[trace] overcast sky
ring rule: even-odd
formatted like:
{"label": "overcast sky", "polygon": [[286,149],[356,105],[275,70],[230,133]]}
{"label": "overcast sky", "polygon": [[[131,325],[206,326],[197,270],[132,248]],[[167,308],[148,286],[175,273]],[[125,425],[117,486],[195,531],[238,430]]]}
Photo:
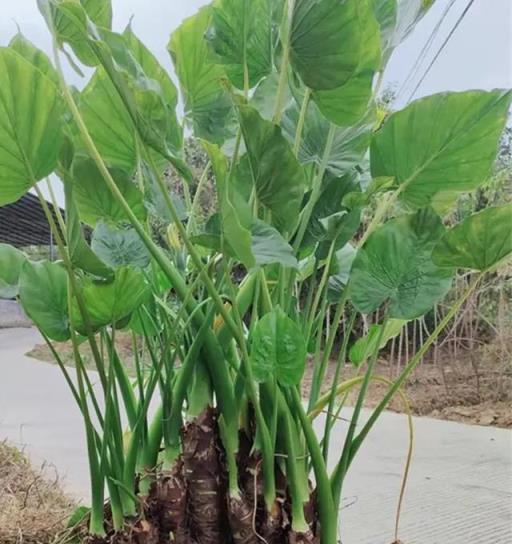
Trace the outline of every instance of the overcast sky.
{"label": "overcast sky", "polygon": [[[475,0],[466,16],[416,93],[415,98],[445,90],[465,90],[475,88],[487,89],[512,87],[512,0]],[[135,32],[157,56],[162,64],[170,70],[171,64],[166,48],[171,31],[177,27],[184,18],[195,13],[199,7],[206,4],[206,0],[113,0],[114,30],[122,30],[133,14],[132,26]],[[384,86],[395,83],[397,90],[401,89],[422,49],[451,0],[436,0],[434,5],[408,38],[394,53],[385,73]],[[2,0],[0,8],[0,45],[6,45],[15,33],[17,23],[27,38],[46,51],[50,50],[49,34],[36,5],[36,0]],[[419,71],[397,98],[397,106],[403,106],[423,74],[430,61],[464,9],[469,0],[455,0],[453,7],[443,21],[431,49]],[[69,69],[66,74],[69,82],[82,87],[81,79]]]}

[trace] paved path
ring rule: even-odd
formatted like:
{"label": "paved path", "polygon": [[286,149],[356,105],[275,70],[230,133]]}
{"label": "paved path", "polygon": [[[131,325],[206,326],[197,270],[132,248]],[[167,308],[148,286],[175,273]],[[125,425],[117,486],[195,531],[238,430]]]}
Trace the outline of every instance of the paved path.
{"label": "paved path", "polygon": [[[505,430],[472,426],[415,417],[416,447],[402,515],[400,538],[404,544],[512,544],[512,432]],[[25,448],[34,462],[48,461],[57,467],[69,490],[86,499],[88,494],[87,464],[80,417],[57,366],[37,362],[22,355],[41,339],[33,329],[0,330],[0,440],[6,438]],[[341,534],[343,544],[391,544],[393,538],[394,516],[407,444],[407,430],[405,416],[385,412],[352,466],[345,485]],[[340,450],[346,423],[340,422],[333,437],[333,451]]]}

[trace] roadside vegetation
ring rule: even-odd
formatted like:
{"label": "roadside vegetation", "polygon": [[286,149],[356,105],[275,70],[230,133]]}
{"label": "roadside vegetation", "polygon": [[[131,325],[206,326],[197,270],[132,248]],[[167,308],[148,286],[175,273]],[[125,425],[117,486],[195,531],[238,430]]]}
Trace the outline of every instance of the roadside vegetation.
{"label": "roadside vegetation", "polygon": [[[0,295],[18,299],[45,339],[83,415],[91,483],[91,506],[85,519],[88,543],[273,544],[336,544],[345,476],[379,417],[397,395],[408,406],[402,387],[429,351],[512,253],[511,204],[470,209],[460,218],[451,212],[462,194],[475,192],[489,180],[512,99],[510,90],[445,93],[419,99],[401,110],[381,116],[375,102],[382,73],[393,51],[425,13],[430,2],[367,0],[214,0],[172,33],[168,48],[179,80],[180,94],[167,74],[129,26],[122,34],[111,31],[111,3],[98,0],[40,0],[39,6],[55,45],[52,61],[18,33],[0,55],[0,205],[15,201],[32,187],[41,199],[59,249],[59,262],[35,261],[10,246],[0,246]],[[424,319],[450,293],[450,303],[406,347],[407,356],[390,377],[377,375],[379,354],[419,320]],[[54,172],[64,183],[66,214],[54,220],[38,186]],[[183,126],[176,114],[178,95],[184,102],[186,124],[208,161],[200,173],[183,144]],[[64,54],[78,71],[81,64],[96,70],[81,93],[66,85],[61,64]],[[354,404],[344,444],[333,444],[333,427],[350,394]],[[368,419],[362,422],[361,412],[373,382],[386,384]],[[131,339],[134,375],[129,374],[116,340],[121,331]],[[79,348],[86,343],[98,374],[99,388],[93,387]],[[75,370],[65,366],[54,342],[71,342]],[[306,401],[300,396],[308,360],[312,368]],[[322,433],[313,430],[316,417],[325,411]],[[215,209],[204,195],[207,186],[215,195]],[[83,232],[87,225],[92,231],[90,245]],[[347,377],[347,361],[358,371]],[[325,388],[329,368],[334,368],[329,387]]]}

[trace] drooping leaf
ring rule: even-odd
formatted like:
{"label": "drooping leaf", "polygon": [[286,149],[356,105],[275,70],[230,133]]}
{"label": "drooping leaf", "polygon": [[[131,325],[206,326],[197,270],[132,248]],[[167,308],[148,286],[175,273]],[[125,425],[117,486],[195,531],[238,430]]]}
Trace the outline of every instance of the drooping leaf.
{"label": "drooping leaf", "polygon": [[[72,177],[75,183],[74,192],[75,201],[82,221],[92,226],[102,219],[106,219],[113,222],[128,221],[128,218],[120,203],[115,199],[98,169],[92,159],[84,158],[78,158],[73,162]],[[124,171],[117,169],[111,169],[110,171],[115,182],[137,218],[144,221],[146,214],[142,194],[134,183]]]}
{"label": "drooping leaf", "polygon": [[58,90],[52,80],[45,76],[37,67],[11,48],[0,48],[0,205],[8,204],[16,201],[38,181],[49,175],[55,169],[62,139],[61,124],[62,106]]}
{"label": "drooping leaf", "polygon": [[279,308],[266,314],[258,322],[251,334],[251,348],[250,359],[255,379],[261,383],[275,378],[281,386],[295,386],[299,384],[305,370],[306,347],[303,333],[296,323]]}
{"label": "drooping leaf", "polygon": [[67,292],[67,273],[60,264],[46,261],[34,262],[26,261],[22,268],[19,281],[19,294],[21,305],[28,316],[44,334],[53,340],[64,341],[70,338]]}
{"label": "drooping leaf", "polygon": [[280,128],[272,123],[263,119],[255,110],[247,106],[240,105],[238,109],[242,132],[247,150],[253,182],[259,202],[270,210],[272,217],[272,222],[281,232],[290,231],[298,220],[298,214],[304,191],[305,183],[305,177],[304,172],[283,135]]}
{"label": "drooping leaf", "polygon": [[128,265],[140,268],[145,268],[150,263],[150,254],[137,232],[132,228],[118,228],[110,225],[104,222],[100,221],[94,230],[91,243],[91,246],[96,255],[105,263],[109,266],[115,268]]}
{"label": "drooping leaf", "polygon": [[342,85],[333,89],[314,91],[312,97],[321,112],[328,120],[341,126],[348,126],[354,124],[362,118],[369,108],[369,103],[373,93],[373,81],[375,72],[380,68],[381,60],[381,48],[379,26],[372,11],[369,0],[362,0],[357,4],[358,16],[358,23],[361,35],[362,45],[358,66],[353,75]]}
{"label": "drooping leaf", "polygon": [[328,281],[327,294],[327,299],[331,302],[336,302],[340,301],[344,290],[348,282],[352,265],[357,253],[356,249],[349,243],[348,243],[335,253],[335,258]]}
{"label": "drooping leaf", "polygon": [[370,357],[375,351],[380,337],[380,342],[378,349],[384,348],[389,340],[399,335],[403,327],[407,322],[407,320],[399,319],[389,319],[386,324],[384,331],[381,337],[381,330],[383,325],[371,325],[367,334],[359,339],[354,343],[349,351],[349,359],[354,365],[358,366]]}
{"label": "drooping leaf", "polygon": [[[337,177],[341,177],[348,173],[351,169],[362,161],[370,145],[374,123],[374,112],[372,110],[356,124],[352,126],[336,128],[332,148],[327,161],[327,170]],[[307,111],[298,157],[301,163],[306,164],[314,163],[320,165],[325,151],[330,124],[320,112],[318,107],[311,101]],[[295,104],[285,111],[282,122],[283,132],[290,142],[294,142],[299,115],[299,106]]]}
{"label": "drooping leaf", "polygon": [[[137,37],[129,26],[123,34],[124,40],[128,47],[130,61],[135,60],[127,65],[125,69],[130,69],[130,73],[137,84],[137,90],[135,94],[140,111],[144,117],[159,126],[160,132],[164,136],[174,153],[180,154],[183,145],[182,134],[182,128],[178,123],[175,110],[178,98],[176,88],[169,75],[150,51]],[[145,102],[149,106],[144,108]],[[148,101],[145,96],[150,97]]]}
{"label": "drooping leaf", "polygon": [[498,141],[506,121],[512,97],[512,91],[470,91],[458,93],[443,93],[420,99],[412,103],[404,109],[391,115],[376,135],[371,145],[371,170],[373,176],[393,176],[401,186],[400,198],[410,205],[418,207],[428,205],[437,193],[443,191],[471,191],[480,185],[489,174],[497,152]]}
{"label": "drooping leaf", "polygon": [[226,76],[223,67],[213,63],[204,35],[211,21],[211,6],[206,6],[195,15],[185,20],[182,24],[172,35],[168,46],[179,80],[185,103],[185,116],[192,126],[196,137],[205,139],[211,142],[220,144],[233,135],[232,127],[234,118],[233,106],[230,96],[220,83]]}
{"label": "drooping leaf", "polygon": [[489,270],[512,253],[512,203],[504,206],[488,208],[468,217],[462,222],[446,232],[434,249],[432,257],[437,266],[463,268],[484,271]]}
{"label": "drooping leaf", "polygon": [[217,146],[204,141],[203,144],[211,161],[214,172],[219,204],[220,224],[222,239],[221,245],[225,242],[230,250],[234,252],[234,256],[248,268],[254,267],[255,261],[251,247],[251,229],[252,215],[249,205],[241,196],[228,178],[228,164],[227,159]]}
{"label": "drooping leaf", "polygon": [[324,90],[336,88],[344,84],[354,72],[359,64],[362,44],[361,30],[359,25],[357,8],[358,0],[296,0],[294,7],[291,29],[290,42],[290,61],[293,68],[300,76],[306,85],[313,90]]}
{"label": "drooping leaf", "polygon": [[0,299],[8,299],[16,297],[19,291],[19,278],[23,264],[26,260],[26,257],[24,253],[9,245],[1,243],[0,246]]}
{"label": "drooping leaf", "polygon": [[66,218],[66,234],[68,250],[70,259],[73,265],[91,274],[104,278],[111,279],[113,275],[113,270],[97,257],[86,241],[80,222],[76,205],[73,194],[74,190],[74,182],[70,179],[65,182]]}
{"label": "drooping leaf", "polygon": [[[125,266],[116,269],[114,280],[110,282],[97,282],[85,277],[80,288],[93,330],[111,324],[119,324],[131,315],[149,296],[150,290],[141,270]],[[72,308],[73,324],[79,332],[83,332],[85,327],[75,299]]]}
{"label": "drooping leaf", "polygon": [[432,260],[431,255],[434,247],[444,232],[444,228],[439,217],[431,210],[425,209],[413,214],[409,214],[390,220],[372,233],[358,253],[353,263],[350,278],[350,293],[352,301],[357,310],[366,314],[374,311],[384,303],[389,303],[387,317],[401,319],[413,319],[425,313],[447,292],[451,285],[453,270],[440,268]]}
{"label": "drooping leaf", "polygon": [[244,89],[244,63],[247,68],[247,82],[250,89],[272,70],[271,23],[271,0],[216,0],[213,4],[211,23],[206,34],[207,39],[216,53],[218,62],[223,65],[231,82],[240,89]]}

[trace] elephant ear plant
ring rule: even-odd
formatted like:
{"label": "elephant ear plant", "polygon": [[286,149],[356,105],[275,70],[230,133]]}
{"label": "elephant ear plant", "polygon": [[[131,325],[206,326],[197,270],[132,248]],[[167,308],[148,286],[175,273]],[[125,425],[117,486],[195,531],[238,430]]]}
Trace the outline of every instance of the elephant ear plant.
{"label": "elephant ear plant", "polygon": [[[379,123],[375,98],[387,60],[431,4],[420,0],[214,0],[172,32],[168,46],[180,89],[129,26],[121,34],[111,30],[112,9],[108,0],[38,0],[55,45],[52,61],[20,34],[0,50],[0,206],[14,202],[31,189],[39,196],[60,251],[59,262],[32,262],[17,249],[0,245],[0,295],[17,298],[49,344],[84,418],[91,480],[91,508],[87,517],[89,541],[198,544],[337,543],[339,506],[346,474],[373,425],[418,362],[472,292],[483,275],[512,253],[511,207],[489,208],[447,231],[438,212],[444,202],[481,185],[491,170],[511,100],[510,91],[446,93],[419,99]],[[379,351],[408,321],[424,314],[448,291],[457,268],[469,269],[467,289],[410,360],[363,425],[360,416]],[[183,153],[184,126],[198,140],[209,160],[197,185]],[[359,391],[344,442],[334,445],[332,431],[343,396],[351,387]],[[81,92],[66,84],[60,62],[63,52],[76,70],[88,66],[94,73]],[[61,180],[66,197],[65,214],[52,214],[39,185]],[[217,206],[203,222],[198,213],[203,190],[213,179]],[[129,373],[116,339],[121,330],[132,338],[135,371]],[[69,341],[73,347],[75,371],[68,370],[53,342]],[[374,324],[366,336],[357,339],[353,323],[370,313]],[[89,344],[98,379],[86,372],[80,345]],[[180,197],[170,190],[163,173],[172,169],[181,180]],[[314,372],[307,399],[300,397],[307,359]],[[349,357],[358,367],[358,377],[342,376]],[[326,369],[336,358],[333,385],[326,389]],[[316,415],[326,410],[325,424],[313,427]],[[168,225],[166,237],[155,231],[155,224]],[[175,112],[181,98],[185,115]]]}

